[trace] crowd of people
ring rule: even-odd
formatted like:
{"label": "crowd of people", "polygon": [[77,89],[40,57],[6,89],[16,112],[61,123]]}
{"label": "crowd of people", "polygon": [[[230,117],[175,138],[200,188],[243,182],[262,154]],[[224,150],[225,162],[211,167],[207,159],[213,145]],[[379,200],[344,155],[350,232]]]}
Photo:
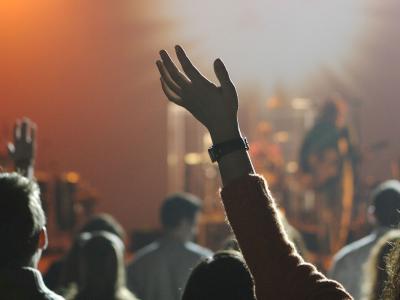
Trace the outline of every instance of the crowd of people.
{"label": "crowd of people", "polygon": [[36,126],[28,118],[17,122],[14,132],[14,142],[8,147],[15,166],[15,173],[0,172],[0,234],[2,238],[0,269],[0,298],[11,300],[27,299],[132,300],[194,300],[235,299],[240,300],[301,299],[318,300],[373,299],[400,299],[400,233],[397,229],[400,218],[400,183],[394,180],[383,183],[373,193],[370,209],[370,219],[375,228],[368,236],[347,246],[335,255],[332,268],[327,277],[305,259],[304,252],[294,245],[288,226],[283,224],[282,217],[263,177],[256,174],[248,152],[249,146],[241,132],[237,115],[239,106],[236,90],[222,61],[218,58],[213,64],[219,85],[209,82],[191,62],[182,48],[177,45],[175,49],[182,71],[178,68],[165,50],[160,51],[161,59],[157,61],[163,91],[170,101],[186,109],[209,131],[213,145],[209,150],[212,161],[218,162],[222,183],[221,198],[235,241],[230,248],[214,253],[192,242],[196,232],[198,216],[201,209],[201,201],[191,194],[178,193],[166,198],[160,210],[160,218],[164,236],[136,253],[133,261],[126,265],[124,259],[124,230],[113,217],[103,214],[93,217],[79,231],[66,255],[54,263],[43,277],[37,268],[42,252],[47,248],[46,218],[41,205],[40,192],[34,177],[35,145]]}

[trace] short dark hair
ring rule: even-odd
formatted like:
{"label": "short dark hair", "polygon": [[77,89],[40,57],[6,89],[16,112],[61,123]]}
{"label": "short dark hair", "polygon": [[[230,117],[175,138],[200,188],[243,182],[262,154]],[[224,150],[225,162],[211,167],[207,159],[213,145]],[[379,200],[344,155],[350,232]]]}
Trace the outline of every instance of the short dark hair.
{"label": "short dark hair", "polygon": [[40,191],[37,183],[16,173],[0,173],[0,235],[4,246],[0,247],[0,266],[28,263],[36,251],[40,232],[46,223],[45,215],[40,200]]}
{"label": "short dark hair", "polygon": [[90,232],[104,231],[107,232],[114,234],[120,238],[122,240],[124,240],[125,236],[125,232],[123,228],[119,222],[113,217],[110,215],[105,213],[101,213],[93,216],[85,223],[79,231],[79,233]]}
{"label": "short dark hair", "polygon": [[191,194],[187,193],[178,193],[167,197],[161,207],[160,217],[163,227],[171,229],[176,228],[180,224],[182,220],[194,221],[196,214],[200,211],[201,207],[201,203],[199,199],[195,196]]}
{"label": "short dark hair", "polygon": [[374,214],[379,224],[379,225],[389,227],[397,227],[400,221],[400,182],[396,180],[388,180],[379,185],[373,192],[371,197],[372,199],[372,205],[374,208]]}
{"label": "short dark hair", "polygon": [[255,300],[254,285],[252,277],[243,258],[239,252],[235,251],[222,251],[217,253],[211,258],[206,259],[194,268],[187,282],[183,295],[182,300],[201,300],[205,299],[212,300]]}

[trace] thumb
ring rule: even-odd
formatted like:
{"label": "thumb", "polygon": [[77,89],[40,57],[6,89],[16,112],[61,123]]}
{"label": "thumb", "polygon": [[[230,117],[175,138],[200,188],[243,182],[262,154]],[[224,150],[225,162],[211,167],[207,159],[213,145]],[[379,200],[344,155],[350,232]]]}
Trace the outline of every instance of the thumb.
{"label": "thumb", "polygon": [[226,88],[230,89],[233,87],[233,83],[231,81],[227,70],[223,62],[219,58],[215,60],[214,65],[214,70],[217,77],[223,90],[228,89]]}

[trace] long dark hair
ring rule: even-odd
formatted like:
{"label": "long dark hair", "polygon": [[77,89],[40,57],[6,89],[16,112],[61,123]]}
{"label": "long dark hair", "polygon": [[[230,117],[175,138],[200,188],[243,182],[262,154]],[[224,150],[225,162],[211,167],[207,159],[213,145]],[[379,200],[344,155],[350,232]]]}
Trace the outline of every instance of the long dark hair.
{"label": "long dark hair", "polygon": [[96,232],[94,233],[84,233],[89,236],[84,243],[80,252],[79,265],[80,265],[78,289],[78,293],[75,299],[80,300],[87,299],[106,300],[132,300],[136,298],[127,289],[125,283],[125,272],[123,256],[124,250],[123,242],[116,235],[105,232]]}

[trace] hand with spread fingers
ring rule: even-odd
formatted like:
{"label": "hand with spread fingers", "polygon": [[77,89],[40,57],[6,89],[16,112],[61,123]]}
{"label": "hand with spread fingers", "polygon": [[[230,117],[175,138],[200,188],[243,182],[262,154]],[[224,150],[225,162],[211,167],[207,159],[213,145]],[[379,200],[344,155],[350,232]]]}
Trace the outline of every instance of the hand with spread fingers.
{"label": "hand with spread fingers", "polygon": [[8,151],[11,158],[14,162],[16,169],[22,174],[29,177],[32,175],[33,170],[33,166],[35,158],[36,148],[36,141],[35,137],[36,133],[36,124],[29,119],[25,117],[22,121],[18,120],[17,121],[14,128],[14,139],[13,143],[8,143]]}
{"label": "hand with spread fingers", "polygon": [[215,73],[221,85],[217,86],[202,75],[189,59],[181,46],[175,47],[177,57],[181,65],[183,72],[179,70],[168,54],[165,50],[160,51],[161,60],[157,60],[157,66],[161,75],[161,82],[164,93],[171,102],[183,107],[187,110],[208,129],[214,142],[220,142],[241,136],[237,119],[238,105],[238,99],[236,90],[222,61],[218,58],[214,63],[214,67]]}

